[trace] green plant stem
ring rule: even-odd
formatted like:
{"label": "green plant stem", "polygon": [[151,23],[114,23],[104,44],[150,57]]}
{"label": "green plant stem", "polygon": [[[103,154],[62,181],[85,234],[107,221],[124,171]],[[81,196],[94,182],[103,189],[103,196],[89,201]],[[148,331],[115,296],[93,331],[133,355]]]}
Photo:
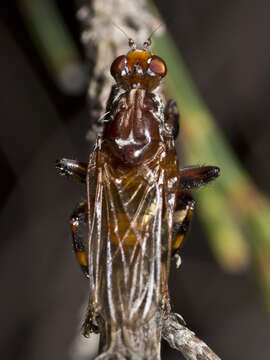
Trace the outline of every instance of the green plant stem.
{"label": "green plant stem", "polygon": [[218,261],[226,270],[236,272],[245,269],[251,258],[256,264],[259,276],[259,281],[265,297],[265,301],[270,311],[270,205],[268,199],[257,190],[247,172],[245,171],[218,127],[212,115],[201,98],[177,49],[168,33],[154,39],[154,51],[166,60],[169,69],[166,83],[167,95],[175,99],[180,108],[181,116],[181,144],[184,150],[185,158],[188,164],[203,164],[216,165],[221,168],[221,176],[214,183],[201,191],[197,191],[195,195],[198,200],[198,213],[207,231],[212,250]]}

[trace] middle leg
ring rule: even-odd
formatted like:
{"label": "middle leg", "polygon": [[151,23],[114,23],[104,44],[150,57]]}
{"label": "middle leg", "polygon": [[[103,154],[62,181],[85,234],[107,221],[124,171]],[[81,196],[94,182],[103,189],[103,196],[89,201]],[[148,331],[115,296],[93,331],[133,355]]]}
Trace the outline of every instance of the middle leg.
{"label": "middle leg", "polygon": [[61,176],[67,176],[72,178],[82,183],[86,183],[86,178],[87,168],[88,164],[86,163],[75,160],[63,158],[64,159],[58,160],[56,162],[56,167],[58,171]]}
{"label": "middle leg", "polygon": [[211,181],[217,178],[220,174],[220,170],[218,167],[214,166],[189,166],[191,167],[187,167],[180,169],[179,176],[179,188],[182,190],[190,190],[207,184]]}

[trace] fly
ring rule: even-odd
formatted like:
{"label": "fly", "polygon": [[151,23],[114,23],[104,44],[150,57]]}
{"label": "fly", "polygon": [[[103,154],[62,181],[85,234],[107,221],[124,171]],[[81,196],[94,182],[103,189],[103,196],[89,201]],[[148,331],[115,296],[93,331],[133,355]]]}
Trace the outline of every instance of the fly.
{"label": "fly", "polygon": [[[84,274],[89,279],[90,291],[88,312],[84,325],[84,335],[88,337],[91,332],[101,333],[101,346],[102,352],[97,359],[161,359],[159,354],[162,324],[171,312],[168,289],[168,279],[171,257],[177,255],[189,227],[195,203],[190,193],[190,189],[203,185],[219,176],[219,168],[210,166],[179,168],[175,145],[179,127],[179,113],[175,103],[172,99],[164,107],[158,92],[158,87],[168,71],[165,61],[150,51],[150,40],[146,41],[142,50],[135,49],[134,41],[130,40],[128,54],[117,57],[111,65],[111,73],[115,81],[103,120],[103,133],[97,136],[95,147],[87,163],[67,159],[57,160],[57,168],[61,175],[67,175],[87,185],[87,199],[83,201],[75,208],[70,221],[74,251]],[[81,235],[78,229],[84,223],[88,223],[88,237],[86,242]]]}

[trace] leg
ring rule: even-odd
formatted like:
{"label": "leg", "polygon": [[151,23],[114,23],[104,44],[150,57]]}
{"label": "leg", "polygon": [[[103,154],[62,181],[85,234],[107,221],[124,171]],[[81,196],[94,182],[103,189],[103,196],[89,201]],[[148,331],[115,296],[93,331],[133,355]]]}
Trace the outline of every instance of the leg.
{"label": "leg", "polygon": [[88,304],[87,314],[82,327],[83,335],[88,338],[91,334],[92,333],[100,333],[100,329],[104,328],[104,325],[103,320],[99,313],[99,309],[98,305],[91,303]]}
{"label": "leg", "polygon": [[[79,233],[80,225],[83,223],[87,222],[88,205],[86,200],[85,200],[78,204],[73,213],[70,220],[71,229],[72,233],[73,247],[78,261],[85,276],[89,279],[88,261],[83,239]],[[89,337],[92,332],[98,333],[101,326],[101,322],[102,320],[99,314],[98,305],[90,302],[88,306],[86,318],[83,325],[83,333],[85,337]]]}
{"label": "leg", "polygon": [[86,183],[86,176],[88,163],[79,162],[75,160],[65,159],[66,158],[59,160],[56,161],[56,167],[58,171],[61,176],[69,176],[78,181],[82,183]]}
{"label": "leg", "polygon": [[70,221],[72,236],[73,246],[77,260],[79,263],[84,274],[87,278],[89,277],[88,268],[88,262],[87,255],[84,244],[83,239],[79,233],[79,229],[81,224],[87,222],[87,211],[88,213],[87,201],[85,200],[77,205],[73,213],[72,214]]}
{"label": "leg", "polygon": [[175,139],[177,138],[179,131],[179,117],[180,117],[178,109],[176,104],[174,100],[169,100],[166,105],[164,113],[165,115],[165,125],[166,131],[169,133],[167,134],[171,136]]}
{"label": "leg", "polygon": [[181,264],[179,263],[180,259],[178,252],[181,246],[188,231],[192,216],[194,210],[195,202],[192,197],[190,193],[186,191],[179,190],[177,195],[175,211],[174,215],[173,232],[173,240],[172,247],[173,255],[177,260],[177,268]]}
{"label": "leg", "polygon": [[180,170],[179,175],[180,180],[179,181],[179,188],[182,190],[190,190],[190,189],[204,185],[218,177],[220,173],[220,169],[218,167],[212,166],[194,166],[190,167],[187,167]]}

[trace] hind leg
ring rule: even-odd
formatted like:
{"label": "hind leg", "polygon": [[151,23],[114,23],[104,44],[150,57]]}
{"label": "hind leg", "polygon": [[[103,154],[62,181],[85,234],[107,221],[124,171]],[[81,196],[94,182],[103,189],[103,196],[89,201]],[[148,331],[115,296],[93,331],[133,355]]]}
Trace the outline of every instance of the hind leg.
{"label": "hind leg", "polygon": [[189,230],[190,224],[194,210],[195,202],[190,193],[186,191],[179,190],[177,194],[176,204],[174,216],[173,231],[173,239],[172,248],[173,252],[172,254],[176,259],[176,266],[179,267],[181,262],[180,257],[178,253],[181,246]]}
{"label": "hind leg", "polygon": [[174,216],[173,233],[173,242],[172,247],[173,251],[173,255],[176,259],[176,264],[178,268],[180,266],[181,260],[178,252],[184,240],[189,229],[190,224],[194,210],[195,202],[188,190],[202,186],[207,184],[219,176],[220,170],[218,167],[212,166],[193,166],[180,169],[179,176],[179,189],[177,194],[175,210]]}
{"label": "hind leg", "polygon": [[[86,200],[84,200],[77,205],[70,218],[70,222],[72,237],[74,251],[78,262],[86,278],[89,278],[88,258],[85,246],[86,243],[83,238],[80,232],[80,229],[83,224],[87,223],[88,219],[88,204]],[[82,183],[86,183],[87,163],[79,162],[75,160],[66,159],[56,160],[56,167],[60,175],[70,177]],[[102,324],[102,320],[99,314],[99,308],[98,304],[94,303],[90,299],[87,312],[87,315],[83,325],[83,334],[87,337],[93,332],[98,333]],[[91,294],[93,298],[95,294]]]}
{"label": "hind leg", "polygon": [[82,270],[84,275],[88,278],[89,277],[88,266],[87,252],[86,251],[84,242],[82,237],[80,233],[80,229],[81,225],[87,223],[87,219],[88,209],[87,202],[88,201],[84,200],[76,206],[71,216],[70,221],[71,230],[72,236],[73,247],[78,262]]}
{"label": "hind leg", "polygon": [[[89,278],[88,269],[88,263],[87,256],[83,239],[79,232],[82,224],[87,222],[87,218],[88,210],[87,201],[85,200],[78,204],[71,215],[70,222],[72,236],[73,246],[74,251],[78,261],[85,276]],[[87,163],[79,162],[75,160],[66,159],[56,160],[56,167],[60,175],[65,176],[71,177],[78,181],[82,183],[86,183]]]}
{"label": "hind leg", "polygon": [[[79,230],[81,225],[87,222],[88,205],[86,199],[76,206],[74,211],[71,216],[70,222],[72,235],[73,246],[77,260],[82,270],[85,277],[89,278],[88,262],[87,253],[84,242]],[[101,325],[101,318],[99,314],[98,308],[98,304],[92,303],[90,299],[87,311],[87,315],[83,325],[83,332],[84,336],[89,337],[90,333],[99,333],[99,329]]]}

